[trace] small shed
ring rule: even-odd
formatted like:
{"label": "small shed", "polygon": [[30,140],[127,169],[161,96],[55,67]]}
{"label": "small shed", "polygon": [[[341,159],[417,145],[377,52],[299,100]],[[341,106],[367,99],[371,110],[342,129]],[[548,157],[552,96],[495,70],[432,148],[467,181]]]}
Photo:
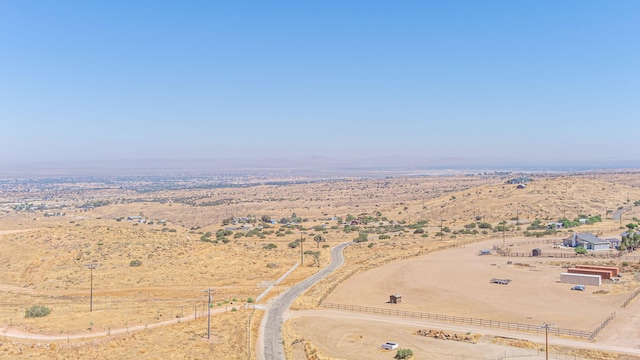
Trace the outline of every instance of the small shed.
{"label": "small shed", "polygon": [[532,256],[541,256],[542,254],[542,252],[540,248],[534,248],[532,251]]}
{"label": "small shed", "polygon": [[388,301],[392,304],[396,304],[401,303],[402,299],[402,295],[400,294],[394,294],[390,295],[390,301]]}

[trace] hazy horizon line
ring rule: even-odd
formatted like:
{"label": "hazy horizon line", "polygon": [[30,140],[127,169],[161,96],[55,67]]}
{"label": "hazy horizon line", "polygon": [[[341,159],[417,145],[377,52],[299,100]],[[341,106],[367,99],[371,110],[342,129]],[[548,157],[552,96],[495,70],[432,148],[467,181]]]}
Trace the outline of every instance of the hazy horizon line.
{"label": "hazy horizon line", "polygon": [[0,165],[0,175],[13,176],[55,174],[59,176],[70,175],[106,175],[112,172],[119,175],[168,174],[182,173],[195,174],[248,173],[276,171],[303,172],[316,175],[338,172],[343,174],[369,172],[416,172],[432,170],[471,171],[540,171],[569,172],[601,170],[631,170],[640,169],[640,160],[611,159],[572,161],[519,161],[512,159],[484,159],[455,157],[445,158],[428,158],[395,156],[359,158],[336,158],[317,156],[295,158],[261,158],[246,159],[242,158],[156,159],[115,159],[27,162]]}

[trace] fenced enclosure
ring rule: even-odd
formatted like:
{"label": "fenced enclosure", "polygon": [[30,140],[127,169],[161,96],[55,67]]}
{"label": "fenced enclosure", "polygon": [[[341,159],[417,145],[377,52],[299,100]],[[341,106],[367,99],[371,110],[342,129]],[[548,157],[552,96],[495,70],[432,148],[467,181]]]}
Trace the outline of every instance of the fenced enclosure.
{"label": "fenced enclosure", "polygon": [[[383,315],[420,319],[434,320],[462,324],[511,330],[540,333],[544,333],[546,330],[538,325],[525,324],[486,319],[454,316],[392,309],[353,305],[330,303],[322,303],[321,306],[331,309],[343,310]],[[554,327],[548,329],[548,333],[553,335],[574,337],[589,340],[594,340],[595,336],[611,322],[616,315],[614,311],[608,318],[593,331],[589,331],[569,329]]]}
{"label": "fenced enclosure", "polygon": [[630,295],[625,301],[622,305],[621,307],[624,308],[629,305],[629,303],[637,297],[640,293],[640,288],[639,288]]}
{"label": "fenced enclosure", "polygon": [[[492,360],[502,360],[512,358],[516,358],[520,359],[529,357],[532,359],[545,359],[546,357],[545,350],[539,349],[521,349],[517,350],[513,350],[505,351],[497,357],[492,358]],[[548,359],[561,360],[580,360],[584,358],[575,355],[561,354],[555,351],[550,351],[548,355]]]}

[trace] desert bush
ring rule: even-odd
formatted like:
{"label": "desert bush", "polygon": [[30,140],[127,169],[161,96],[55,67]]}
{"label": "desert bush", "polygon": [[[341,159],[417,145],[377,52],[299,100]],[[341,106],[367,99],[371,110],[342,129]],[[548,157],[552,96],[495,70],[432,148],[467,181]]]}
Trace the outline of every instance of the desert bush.
{"label": "desert bush", "polygon": [[294,249],[298,247],[299,243],[299,241],[295,240],[297,241],[290,242],[288,245],[289,248]]}
{"label": "desert bush", "polygon": [[211,232],[207,232],[201,236],[200,240],[203,241],[207,242],[211,242],[211,238],[212,234]]}
{"label": "desert bush", "polygon": [[270,243],[265,245],[264,244],[263,249],[268,250],[276,249],[277,247],[277,245],[272,243]]}
{"label": "desert bush", "polygon": [[137,260],[133,260],[130,262],[130,266],[133,267],[137,267],[142,265],[142,264],[141,260],[135,259]]}
{"label": "desert bush", "polygon": [[254,299],[252,297],[248,297],[250,298],[247,298],[247,303],[254,303]]}
{"label": "desert bush", "polygon": [[358,237],[353,240],[356,243],[364,242],[368,241],[368,237],[366,233],[360,233]]}
{"label": "desert bush", "polygon": [[527,230],[543,230],[547,229],[547,226],[543,224],[542,224],[541,220],[537,219],[535,219],[527,228]]}
{"label": "desert bush", "polygon": [[397,359],[408,359],[412,358],[414,354],[413,353],[411,349],[398,349],[396,354],[394,358]]}
{"label": "desert bush", "polygon": [[25,310],[25,318],[31,318],[44,317],[50,314],[51,310],[51,309],[45,306],[44,306],[35,305],[30,308]]}

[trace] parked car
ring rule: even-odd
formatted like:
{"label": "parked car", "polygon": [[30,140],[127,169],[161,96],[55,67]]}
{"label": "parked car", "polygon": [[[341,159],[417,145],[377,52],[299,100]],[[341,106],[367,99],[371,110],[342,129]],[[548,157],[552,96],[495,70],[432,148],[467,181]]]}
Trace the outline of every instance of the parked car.
{"label": "parked car", "polygon": [[576,285],[572,287],[571,290],[583,291],[587,288],[583,285]]}
{"label": "parked car", "polygon": [[398,349],[399,346],[398,343],[392,342],[387,342],[381,345],[382,349],[389,350],[394,350]]}

